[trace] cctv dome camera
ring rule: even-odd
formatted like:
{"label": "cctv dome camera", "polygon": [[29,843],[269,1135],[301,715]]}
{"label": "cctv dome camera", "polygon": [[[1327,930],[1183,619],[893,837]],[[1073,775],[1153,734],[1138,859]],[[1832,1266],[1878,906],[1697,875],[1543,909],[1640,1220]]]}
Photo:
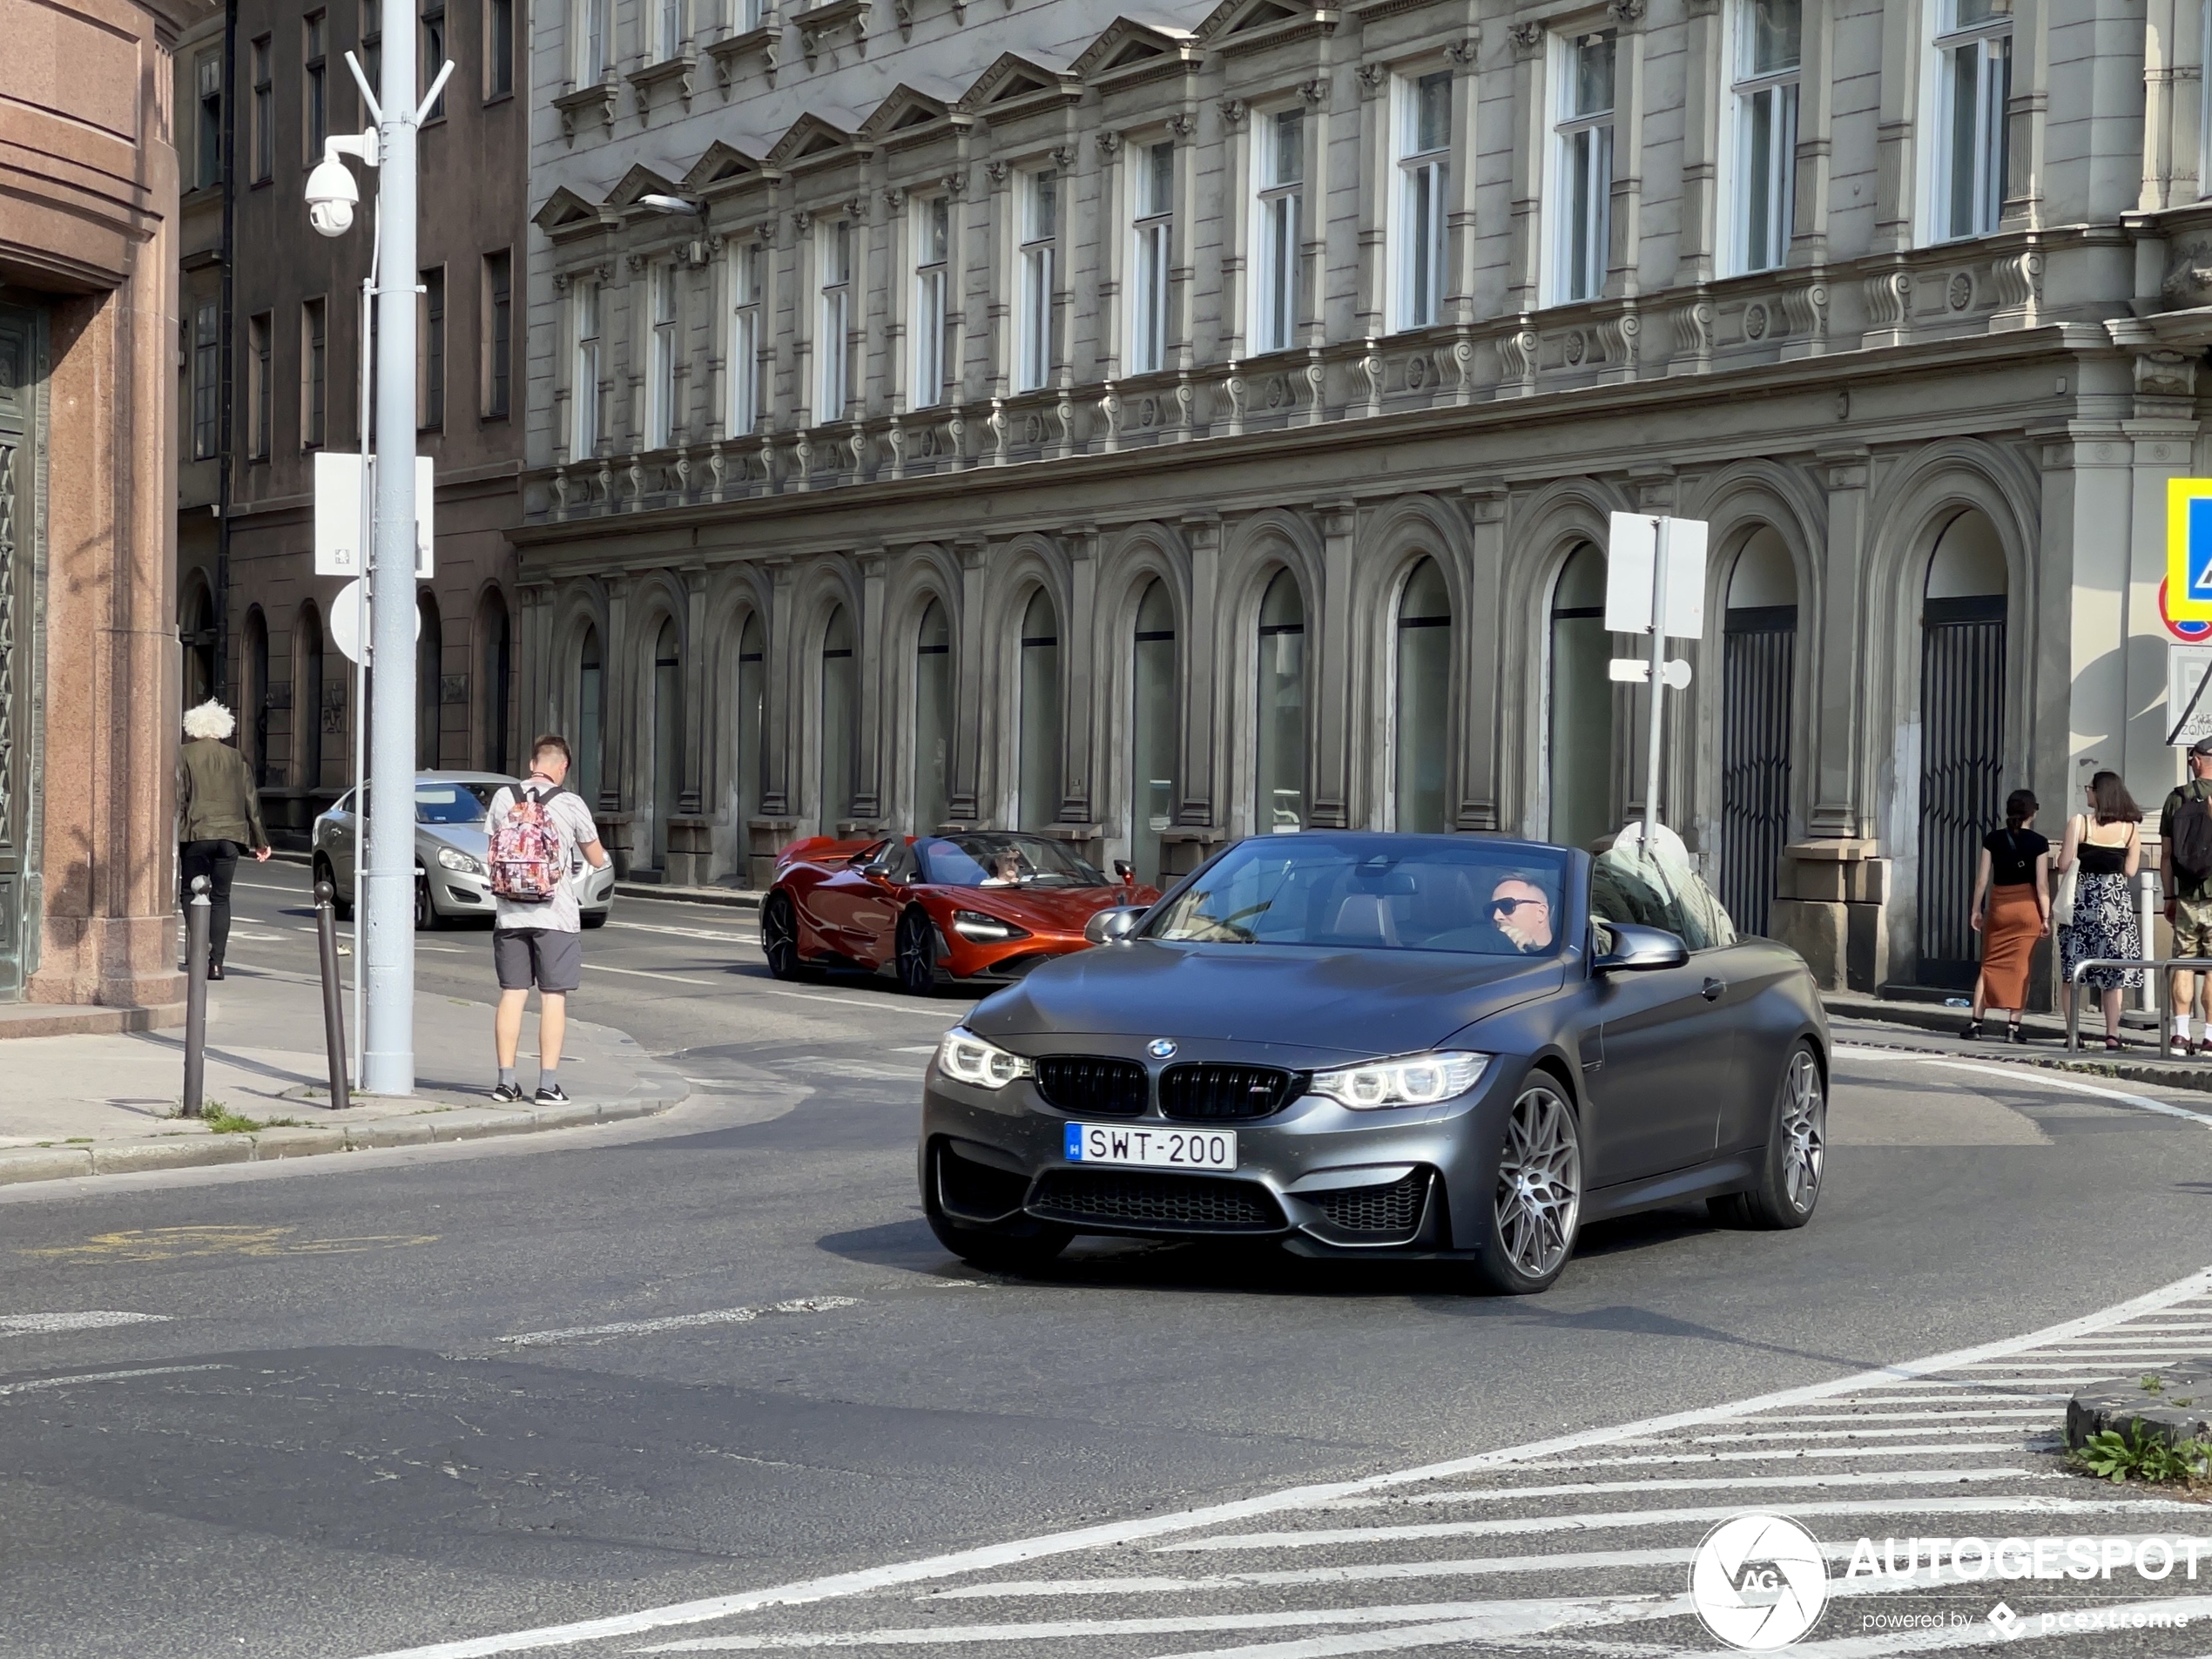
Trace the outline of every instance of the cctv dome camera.
{"label": "cctv dome camera", "polygon": [[341,199],[314,203],[310,206],[309,215],[312,227],[319,233],[326,237],[335,237],[345,233],[351,226],[354,214],[353,205]]}
{"label": "cctv dome camera", "polygon": [[351,227],[354,206],[359,200],[359,191],[347,166],[334,155],[326,154],[326,158],[314,169],[308,179],[305,192],[313,229],[327,238],[341,235]]}

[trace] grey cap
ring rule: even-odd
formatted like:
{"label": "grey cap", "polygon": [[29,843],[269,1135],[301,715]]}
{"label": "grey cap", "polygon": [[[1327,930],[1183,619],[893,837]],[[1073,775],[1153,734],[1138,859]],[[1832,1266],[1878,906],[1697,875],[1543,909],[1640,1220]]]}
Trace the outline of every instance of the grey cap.
{"label": "grey cap", "polygon": [[2188,752],[2194,756],[2212,757],[2212,734],[2197,739],[2191,746]]}

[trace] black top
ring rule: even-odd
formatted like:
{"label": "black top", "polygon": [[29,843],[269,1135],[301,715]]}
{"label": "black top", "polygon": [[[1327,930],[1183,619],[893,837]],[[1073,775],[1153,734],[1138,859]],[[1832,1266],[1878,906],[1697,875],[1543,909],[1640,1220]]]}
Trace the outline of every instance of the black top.
{"label": "black top", "polygon": [[2103,846],[2088,841],[2085,837],[2078,845],[2078,863],[2080,873],[2085,875],[2124,874],[2128,853],[2127,844]]}
{"label": "black top", "polygon": [[1995,887],[2033,884],[2036,860],[2050,850],[2047,840],[2030,828],[2017,830],[2001,829],[1991,832],[1983,840],[1982,848],[1991,855],[1992,882]]}

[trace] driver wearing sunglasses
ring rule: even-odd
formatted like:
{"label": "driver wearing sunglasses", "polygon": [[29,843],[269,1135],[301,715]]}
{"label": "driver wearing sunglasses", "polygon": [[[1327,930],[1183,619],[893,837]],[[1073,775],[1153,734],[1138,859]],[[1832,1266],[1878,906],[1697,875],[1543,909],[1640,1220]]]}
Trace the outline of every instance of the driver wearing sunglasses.
{"label": "driver wearing sunglasses", "polygon": [[1491,922],[1519,954],[1535,954],[1549,949],[1554,938],[1549,901],[1541,888],[1521,877],[1509,876],[1501,879],[1494,887],[1488,906]]}

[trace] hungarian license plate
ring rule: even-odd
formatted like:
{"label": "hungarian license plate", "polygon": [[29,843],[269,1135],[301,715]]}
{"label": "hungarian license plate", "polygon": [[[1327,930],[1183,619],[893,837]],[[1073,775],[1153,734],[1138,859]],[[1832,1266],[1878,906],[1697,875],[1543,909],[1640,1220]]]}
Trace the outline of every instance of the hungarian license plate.
{"label": "hungarian license plate", "polygon": [[1069,1123],[1065,1124],[1065,1157],[1069,1163],[1167,1168],[1212,1171],[1232,1171],[1238,1168],[1238,1137],[1235,1131]]}

